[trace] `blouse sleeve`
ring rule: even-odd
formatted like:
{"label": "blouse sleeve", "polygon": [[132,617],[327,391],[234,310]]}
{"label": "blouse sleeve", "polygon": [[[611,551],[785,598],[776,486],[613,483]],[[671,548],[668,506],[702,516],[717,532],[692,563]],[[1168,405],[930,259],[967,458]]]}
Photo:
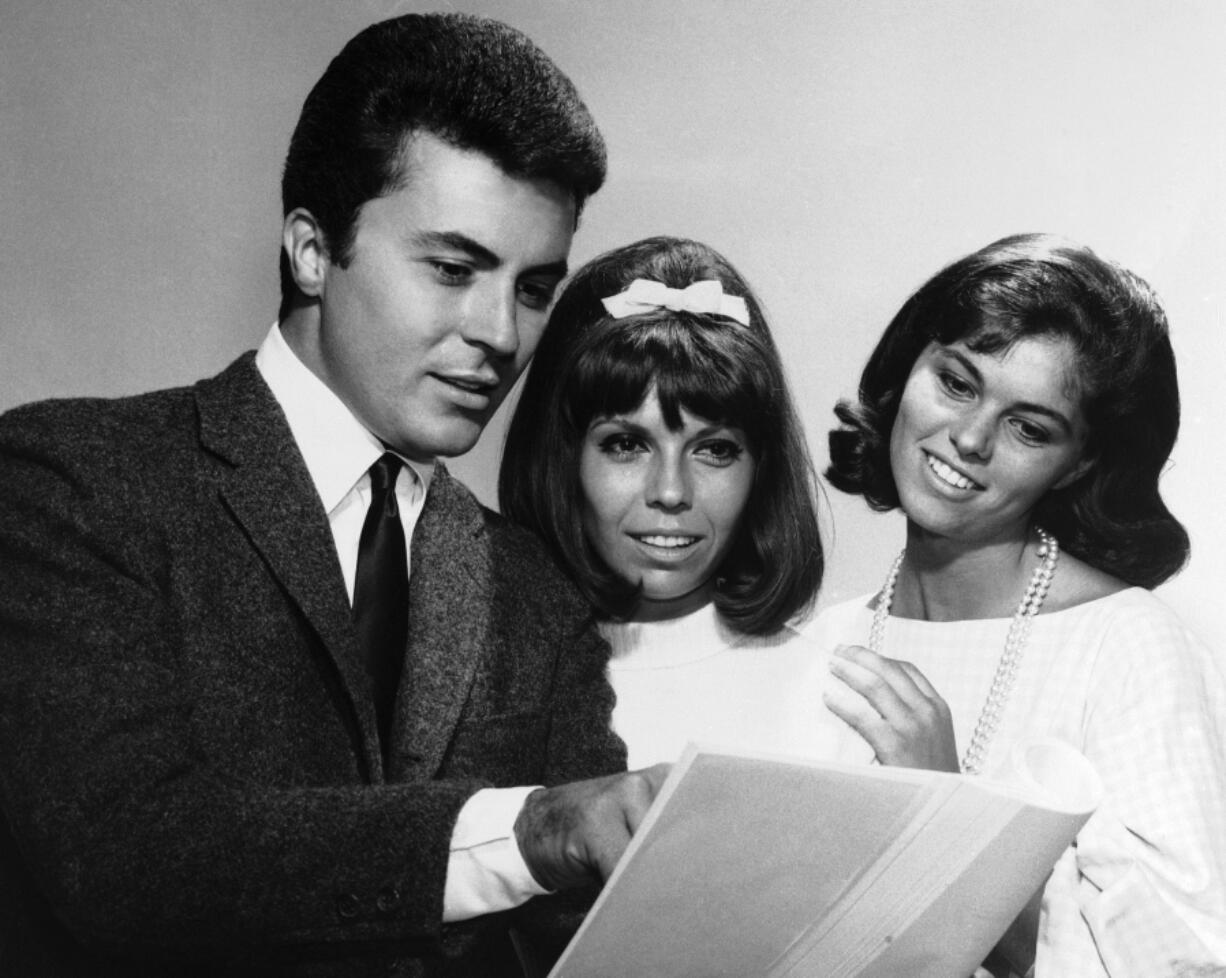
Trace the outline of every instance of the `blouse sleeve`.
{"label": "blouse sleeve", "polygon": [[1078,836],[1075,846],[1080,911],[1110,978],[1141,978],[1216,973],[1226,962],[1226,680],[1221,661],[1162,606],[1136,609],[1113,620],[1107,629],[1084,717],[1085,753],[1098,769],[1105,787],[1104,803]]}

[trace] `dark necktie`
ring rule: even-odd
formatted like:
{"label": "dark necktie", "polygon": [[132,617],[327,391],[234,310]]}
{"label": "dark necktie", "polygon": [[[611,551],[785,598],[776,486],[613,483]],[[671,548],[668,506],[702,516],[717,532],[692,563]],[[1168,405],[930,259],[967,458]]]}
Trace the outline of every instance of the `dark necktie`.
{"label": "dark necktie", "polygon": [[402,463],[396,456],[386,452],[370,469],[371,499],[360,537],[354,592],[353,614],[367,670],[371,677],[381,742],[386,753],[389,740],[391,715],[406,647],[408,618],[408,573],[404,532],[395,495],[395,485]]}

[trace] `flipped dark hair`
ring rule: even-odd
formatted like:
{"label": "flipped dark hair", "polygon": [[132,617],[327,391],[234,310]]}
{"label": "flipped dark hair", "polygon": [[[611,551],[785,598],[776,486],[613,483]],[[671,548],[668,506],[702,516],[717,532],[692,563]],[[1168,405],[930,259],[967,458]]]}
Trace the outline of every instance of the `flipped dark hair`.
{"label": "flipped dark hair", "polygon": [[999,353],[1028,336],[1065,338],[1076,352],[1072,369],[1090,435],[1085,449],[1092,467],[1071,485],[1050,491],[1037,505],[1032,518],[1057,537],[1062,547],[1084,561],[1131,584],[1152,588],[1178,572],[1188,559],[1188,534],[1159,497],[1158,481],[1178,434],[1180,408],[1175,364],[1165,313],[1151,288],[1138,276],[1076,243],[1051,235],[1026,234],[1004,238],[944,268],[909,298],[890,323],[863,371],[857,402],[840,401],[834,410],[842,426],[828,434],[831,462],[825,476],[835,488],[863,496],[873,509],[890,510],[900,503],[889,461],[890,435],[910,371],[928,343],[950,344],[960,340],[976,352]]}
{"label": "flipped dark hair", "polygon": [[[498,486],[502,513],[536,531],[602,614],[619,620],[634,614],[641,588],[619,577],[601,560],[583,530],[579,463],[582,441],[593,419],[635,410],[654,384],[666,425],[680,429],[682,408],[711,422],[742,428],[756,462],[755,477],[734,545],[716,572],[715,606],[727,625],[740,633],[762,635],[776,632],[796,615],[810,610],[822,577],[824,561],[817,520],[815,474],[774,343],[756,298],[731,264],[707,245],[684,239],[655,236],[606,253],[579,269],[565,286],[548,320],[508,430]],[[638,277],[681,289],[701,280],[719,280],[725,293],[744,297],[751,321],[748,327],[720,315],[654,310],[615,320],[600,301],[621,292]]]}
{"label": "flipped dark hair", "polygon": [[[283,215],[301,207],[312,213],[322,230],[330,259],[344,268],[350,260],[356,219],[362,204],[403,186],[405,141],[417,132],[428,132],[458,148],[483,153],[511,177],[552,180],[573,193],[577,215],[587,198],[602,185],[606,172],[606,149],[595,123],[568,77],[524,34],[494,20],[452,13],[448,14],[411,14],[376,23],[354,36],[329,65],[306,99],[290,142],[282,179]],[[284,319],[300,295],[282,253],[280,317]]]}

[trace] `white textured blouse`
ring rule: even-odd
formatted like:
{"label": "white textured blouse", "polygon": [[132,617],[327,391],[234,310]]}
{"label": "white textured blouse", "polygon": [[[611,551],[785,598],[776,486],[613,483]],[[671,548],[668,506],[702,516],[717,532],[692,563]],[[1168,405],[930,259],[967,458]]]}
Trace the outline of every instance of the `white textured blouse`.
{"label": "white textured blouse", "polygon": [[725,626],[710,604],[686,616],[668,621],[644,623],[604,623],[600,630],[613,647],[608,673],[617,698],[612,726],[627,745],[631,769],[676,759],[690,740],[720,747],[806,757],[852,756],[866,762],[873,756],[866,743],[825,708],[821,695],[829,682],[828,653],[789,627],[768,638],[740,635]]}
{"label": "white textured blouse", "polygon": [[[1136,587],[1078,606],[1035,617],[1015,684],[982,770],[985,777],[1001,776],[1013,745],[1054,736],[1076,747],[1095,765],[1105,788],[1103,803],[1056,865],[1044,892],[1035,972],[1038,978],[1165,978],[1178,975],[1226,975],[1226,677],[1222,661],[1149,592]],[[915,664],[950,705],[959,750],[966,747],[986,698],[1009,629],[1010,619],[936,622],[890,617],[885,628],[883,655]],[[804,631],[825,650],[839,644],[868,645],[872,614],[867,596],[827,608]]]}

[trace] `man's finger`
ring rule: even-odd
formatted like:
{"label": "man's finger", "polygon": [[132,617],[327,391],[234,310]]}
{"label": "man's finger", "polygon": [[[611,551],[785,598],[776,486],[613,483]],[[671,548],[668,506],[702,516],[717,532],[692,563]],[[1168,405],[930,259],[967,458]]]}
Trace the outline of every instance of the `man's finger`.
{"label": "man's finger", "polygon": [[669,774],[672,766],[665,762],[630,773],[641,779],[637,799],[633,799],[626,807],[626,819],[629,830],[632,834],[637,831]]}

